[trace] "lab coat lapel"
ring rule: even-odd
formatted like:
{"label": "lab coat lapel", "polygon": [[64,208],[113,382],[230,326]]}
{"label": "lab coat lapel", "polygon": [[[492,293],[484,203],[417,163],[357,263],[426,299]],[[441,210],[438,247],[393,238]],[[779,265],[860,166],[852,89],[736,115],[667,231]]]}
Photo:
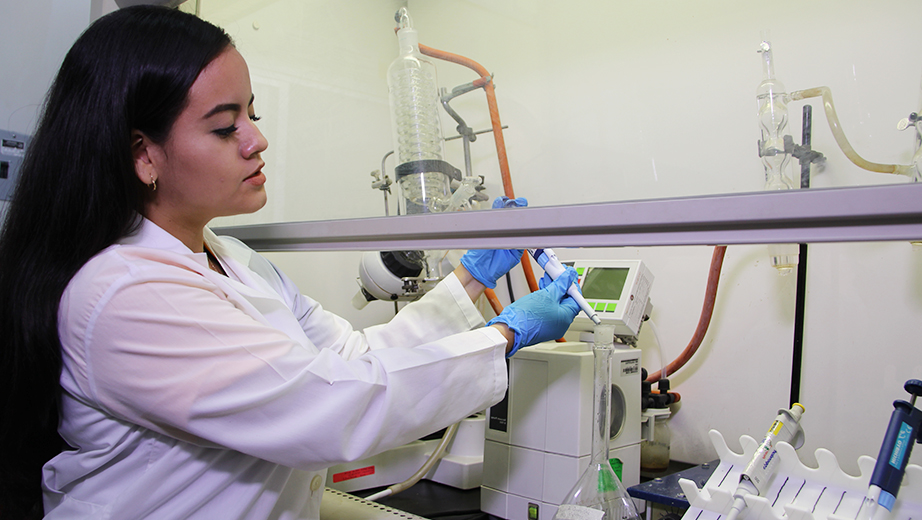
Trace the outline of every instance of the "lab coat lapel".
{"label": "lab coat lapel", "polygon": [[217,274],[209,270],[206,275],[225,290],[229,297],[237,295],[251,307],[260,320],[283,332],[305,348],[315,353],[319,351],[306,336],[299,322],[281,296],[268,282],[244,265],[245,259],[238,259],[234,253],[225,248],[221,241],[208,239],[208,244],[221,259],[229,277],[211,275]]}

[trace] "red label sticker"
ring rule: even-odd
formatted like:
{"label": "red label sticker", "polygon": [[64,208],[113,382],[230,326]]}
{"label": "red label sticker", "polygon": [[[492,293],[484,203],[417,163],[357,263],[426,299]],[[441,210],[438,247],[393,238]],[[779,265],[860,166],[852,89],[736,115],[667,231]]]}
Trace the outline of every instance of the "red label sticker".
{"label": "red label sticker", "polygon": [[333,482],[336,483],[357,478],[374,474],[375,470],[374,466],[368,466],[370,467],[361,468],[339,473],[333,474]]}

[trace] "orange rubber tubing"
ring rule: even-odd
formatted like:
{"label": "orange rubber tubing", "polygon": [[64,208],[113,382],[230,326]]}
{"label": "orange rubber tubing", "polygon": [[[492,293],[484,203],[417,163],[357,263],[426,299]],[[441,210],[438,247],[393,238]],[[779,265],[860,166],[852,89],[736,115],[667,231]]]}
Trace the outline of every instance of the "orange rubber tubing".
{"label": "orange rubber tubing", "polygon": [[419,44],[420,52],[425,55],[465,66],[475,71],[481,78],[473,83],[477,86],[482,82],[487,99],[491,122],[505,195],[510,198],[515,198],[501,124],[498,107],[496,100],[494,87],[491,76],[487,69],[475,61],[465,57]]}
{"label": "orange rubber tubing", "polygon": [[[666,377],[671,375],[685,365],[695,353],[700,346],[708,329],[713,313],[720,274],[725,253],[727,246],[716,246],[713,252],[704,301],[698,324],[694,334],[687,347],[675,360],[665,367]],[[662,375],[663,369],[650,374],[646,381],[652,383],[659,381]]]}
{"label": "orange rubber tubing", "polygon": [[493,289],[487,288],[484,290],[484,294],[496,314],[498,315],[503,311],[503,307],[495,293]]}
{"label": "orange rubber tubing", "polygon": [[[420,52],[424,55],[462,65],[473,70],[482,77],[472,83],[477,87],[482,87],[486,93],[492,128],[500,169],[505,197],[515,198],[508,161],[501,122],[492,78],[487,69],[475,61],[465,57],[419,44]],[[527,251],[523,256],[521,263],[529,289],[533,292],[539,289]],[[491,300],[491,304],[495,311],[500,302]],[[501,304],[498,313],[502,310]]]}

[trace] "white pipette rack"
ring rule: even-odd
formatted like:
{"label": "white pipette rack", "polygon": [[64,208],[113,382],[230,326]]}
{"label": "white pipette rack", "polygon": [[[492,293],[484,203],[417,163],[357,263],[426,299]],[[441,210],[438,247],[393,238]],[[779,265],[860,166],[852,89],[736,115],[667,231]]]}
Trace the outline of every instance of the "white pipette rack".
{"label": "white pipette rack", "polygon": [[[855,520],[868,488],[875,461],[873,457],[861,456],[857,461],[861,475],[856,477],[841,471],[834,453],[822,448],[816,450],[817,469],[804,466],[793,447],[786,443],[779,443],[777,448],[780,459],[777,470],[762,496],[747,497],[747,509],[740,514],[741,520]],[[719,520],[729,513],[742,470],[747,466],[759,443],[749,436],[740,436],[743,453],[739,455],[728,448],[722,435],[717,430],[710,430],[709,436],[720,458],[720,463],[701,490],[692,480],[681,479],[679,483],[691,506],[683,516],[683,520]],[[907,468],[889,520],[922,520],[922,467],[910,463]]]}

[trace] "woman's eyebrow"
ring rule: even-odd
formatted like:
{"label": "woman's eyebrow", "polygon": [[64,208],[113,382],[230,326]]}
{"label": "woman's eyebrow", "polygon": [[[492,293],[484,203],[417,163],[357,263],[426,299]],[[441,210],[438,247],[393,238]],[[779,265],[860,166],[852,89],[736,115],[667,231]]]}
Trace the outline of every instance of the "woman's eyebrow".
{"label": "woman's eyebrow", "polygon": [[[225,104],[220,104],[211,109],[209,112],[204,115],[202,119],[207,119],[219,113],[227,111],[237,111],[239,112],[242,108],[240,104],[234,103],[229,103]],[[251,97],[248,106],[252,105],[255,99],[255,95],[251,95]]]}

